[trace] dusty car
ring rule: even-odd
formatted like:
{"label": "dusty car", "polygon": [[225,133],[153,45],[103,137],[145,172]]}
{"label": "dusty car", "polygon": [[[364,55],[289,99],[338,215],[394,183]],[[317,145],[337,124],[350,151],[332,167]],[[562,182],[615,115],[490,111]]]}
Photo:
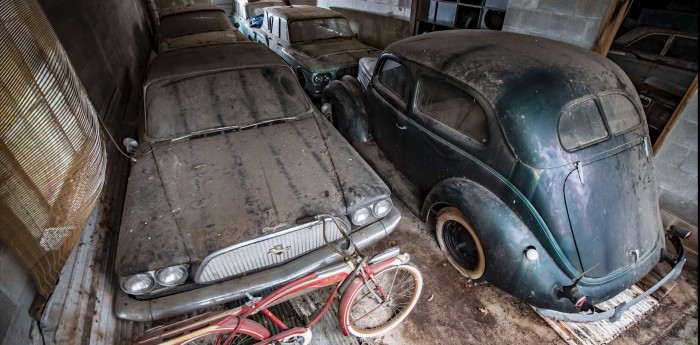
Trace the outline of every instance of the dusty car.
{"label": "dusty car", "polygon": [[[449,261],[463,276],[488,282],[538,308],[542,314],[558,319],[590,321],[606,318],[613,320],[637,300],[606,311],[589,313],[597,303],[609,299],[638,281],[661,260],[669,260],[673,268],[663,282],[677,278],[685,261],[679,237],[688,237],[690,232],[675,230],[668,233],[674,248],[667,251],[660,217],[650,145],[640,102],[629,79],[612,62],[589,51],[547,39],[505,32],[453,30],[415,36],[390,45],[374,64],[363,58],[360,80],[349,76],[329,84],[324,92],[321,109],[386,180],[419,218],[436,223],[436,240]],[[644,297],[660,287],[659,283],[644,293]]]}
{"label": "dusty car", "polygon": [[284,59],[295,71],[299,81],[309,94],[315,97],[320,96],[323,89],[331,80],[338,79],[345,75],[356,75],[358,68],[358,60],[363,57],[377,56],[380,51],[359,41],[353,33],[347,20],[341,13],[327,9],[312,6],[300,5],[296,6],[270,7],[264,9],[264,16],[261,31],[265,34],[264,43]]}
{"label": "dusty car", "polygon": [[616,38],[607,56],[625,71],[632,81],[640,95],[653,139],[661,132],[698,71],[698,50],[697,33],[689,33],[667,29],[643,26],[637,26]]}
{"label": "dusty car", "polygon": [[144,134],[129,176],[115,263],[119,286],[113,309],[119,318],[136,321],[156,320],[231,301],[292,280],[341,258],[334,248],[325,245],[324,237],[333,242],[341,237],[338,228],[331,222],[322,225],[316,216],[327,214],[343,218],[352,229],[351,237],[361,249],[392,233],[401,215],[392,205],[388,188],[341,135],[318,112],[297,82],[294,73],[278,56],[262,45],[249,42],[191,47],[160,53],[150,64],[143,90],[145,121]]}
{"label": "dusty car", "polygon": [[198,45],[241,42],[248,40],[236,30],[222,8],[210,3],[196,3],[179,6],[159,8],[160,21],[157,31],[158,40],[157,44],[158,52],[162,53],[169,50]]}
{"label": "dusty car", "polygon": [[280,6],[286,6],[285,2],[276,0],[272,1],[234,0],[233,7],[233,12],[231,17],[234,27],[250,40],[256,42],[260,39],[264,41],[264,35],[260,31],[264,15],[263,10],[265,7]]}

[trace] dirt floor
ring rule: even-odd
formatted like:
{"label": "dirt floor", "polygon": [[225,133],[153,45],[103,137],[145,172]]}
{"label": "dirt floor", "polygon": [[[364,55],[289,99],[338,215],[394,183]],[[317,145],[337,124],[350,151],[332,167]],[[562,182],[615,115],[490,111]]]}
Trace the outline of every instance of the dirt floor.
{"label": "dirt floor", "polygon": [[[418,220],[396,197],[394,202],[404,216],[393,234],[366,252],[370,253],[395,245],[411,255],[413,263],[420,268],[424,276],[424,290],[416,308],[403,324],[383,337],[365,341],[372,345],[427,344],[562,344],[566,344],[530,307],[489,284],[473,285],[452,268],[439,250],[434,234],[434,227]],[[660,305],[647,317],[615,339],[609,344],[698,344],[698,319],[697,272],[686,269],[674,290],[660,301]]]}

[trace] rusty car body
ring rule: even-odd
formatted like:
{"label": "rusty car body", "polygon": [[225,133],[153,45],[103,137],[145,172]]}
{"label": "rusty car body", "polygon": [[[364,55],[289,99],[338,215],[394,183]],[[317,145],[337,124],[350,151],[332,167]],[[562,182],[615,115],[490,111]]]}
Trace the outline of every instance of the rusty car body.
{"label": "rusty car body", "polygon": [[632,83],[614,63],[587,50],[547,39],[506,32],[453,30],[415,36],[389,45],[377,61],[362,59],[359,79],[347,77],[329,84],[323,94],[322,110],[388,182],[396,192],[423,221],[435,220],[438,241],[449,262],[461,273],[473,280],[485,280],[539,309],[542,314],[558,319],[578,321],[615,320],[638,299],[606,311],[596,310],[594,304],[609,299],[637,282],[662,260],[671,263],[670,273],[642,295],[641,299],[679,275],[685,260],[679,237],[688,237],[689,232],[668,231],[674,249],[666,248],[660,214],[650,146],[641,105]]}
{"label": "rusty car body", "polygon": [[261,30],[265,35],[263,43],[283,58],[293,69],[296,73],[299,81],[309,94],[315,97],[320,96],[323,89],[330,81],[340,78],[345,75],[357,75],[358,60],[364,57],[377,56],[380,51],[361,42],[357,39],[344,15],[336,11],[307,5],[287,6],[269,7],[264,9],[263,23]]}
{"label": "rusty car body", "polygon": [[340,234],[335,224],[321,224],[316,216],[328,214],[344,218],[352,228],[351,236],[358,247],[365,247],[388,235],[398,223],[401,214],[392,207],[388,188],[341,135],[321,116],[297,82],[293,72],[279,57],[262,45],[249,42],[199,46],[169,51],[158,55],[150,64],[144,86],[145,126],[143,139],[129,177],[115,263],[120,285],[113,309],[119,318],[136,321],[157,320],[237,299],[291,280],[340,259],[341,255],[324,242],[339,240]]}

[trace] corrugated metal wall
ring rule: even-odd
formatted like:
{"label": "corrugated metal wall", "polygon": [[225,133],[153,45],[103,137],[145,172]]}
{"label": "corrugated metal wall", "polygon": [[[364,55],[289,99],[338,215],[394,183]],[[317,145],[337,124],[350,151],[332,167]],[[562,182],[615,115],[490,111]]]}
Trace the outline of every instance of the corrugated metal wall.
{"label": "corrugated metal wall", "polygon": [[105,172],[106,156],[96,114],[82,86],[46,17],[36,1],[16,0],[3,0],[0,4],[0,68],[3,72],[0,82],[0,238],[30,271],[40,294],[46,298],[52,291],[59,273],[85,225],[101,191]]}

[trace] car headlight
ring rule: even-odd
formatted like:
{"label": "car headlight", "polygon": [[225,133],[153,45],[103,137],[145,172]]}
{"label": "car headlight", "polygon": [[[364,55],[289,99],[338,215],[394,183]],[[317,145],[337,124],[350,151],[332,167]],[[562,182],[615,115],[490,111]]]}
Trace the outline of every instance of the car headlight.
{"label": "car headlight", "polygon": [[179,285],[187,279],[187,267],[179,265],[181,266],[175,266],[163,268],[156,272],[155,277],[158,284],[165,286],[170,286]]}
{"label": "car headlight", "polygon": [[351,216],[351,220],[353,224],[359,226],[364,225],[371,219],[372,211],[368,208],[365,207],[358,210],[354,212]]}
{"label": "car headlight", "polygon": [[154,285],[153,279],[150,275],[141,273],[143,274],[137,274],[126,278],[122,283],[122,287],[125,292],[132,294],[141,294],[149,291]]}
{"label": "car headlight", "polygon": [[331,74],[329,73],[320,73],[313,76],[312,81],[313,83],[318,85],[319,84],[326,83],[330,82],[331,78]]}
{"label": "car headlight", "polygon": [[384,199],[374,204],[372,208],[373,215],[378,218],[381,218],[387,215],[391,210],[393,206],[391,199]]}

